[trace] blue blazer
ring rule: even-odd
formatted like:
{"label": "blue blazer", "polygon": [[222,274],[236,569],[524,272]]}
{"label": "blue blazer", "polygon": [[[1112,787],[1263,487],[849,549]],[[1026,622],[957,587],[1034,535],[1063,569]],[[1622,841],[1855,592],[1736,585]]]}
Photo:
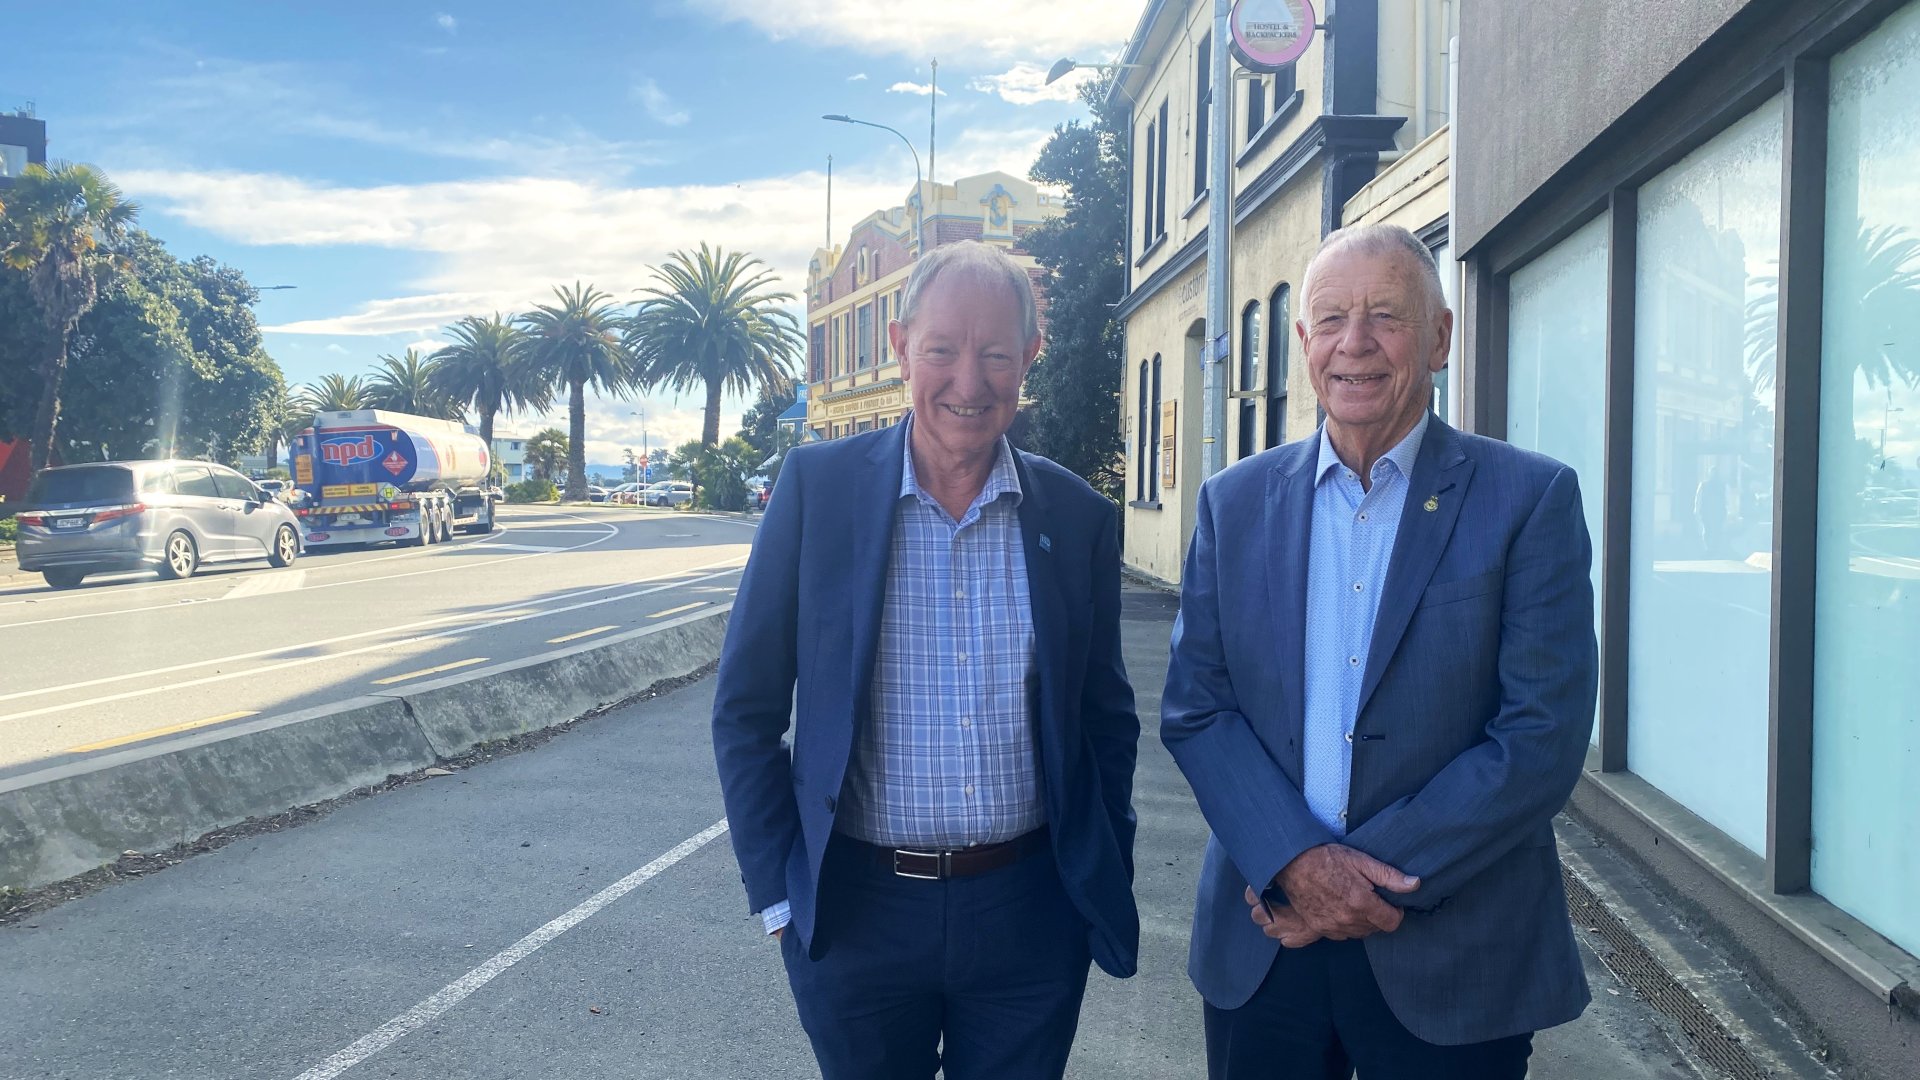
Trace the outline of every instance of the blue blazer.
{"label": "blue blazer", "polygon": [[[1597,663],[1588,539],[1575,473],[1561,464],[1507,444],[1458,432],[1433,418],[1414,467],[1363,679],[1353,750],[1347,843],[1423,881],[1417,892],[1383,897],[1407,910],[1400,929],[1365,938],[1367,954],[1390,1008],[1412,1033],[1437,1045],[1477,1042],[1550,1027],[1577,1017],[1589,998],[1566,907],[1551,819],[1567,800],[1582,768],[1594,717]],[[1162,738],[1188,778],[1212,831],[1203,865],[1190,948],[1189,975],[1208,1002],[1227,1009],[1246,1003],[1266,976],[1279,946],[1251,923],[1243,890],[1263,886],[1301,851],[1337,840],[1310,812],[1301,793],[1306,590],[1319,433],[1238,463],[1210,479],[1201,489],[1163,702]]]}
{"label": "blue blazer", "polygon": [[[791,451],[763,517],[732,612],[719,666],[712,732],[733,844],[753,912],[787,899],[801,942],[813,956],[820,873],[857,727],[871,722],[870,698],[907,427],[903,423],[880,431]],[[1104,970],[1120,978],[1137,967],[1138,917],[1131,889],[1135,820],[1130,799],[1140,729],[1120,650],[1118,521],[1113,505],[1072,474],[1042,457],[1014,453],[1023,497],[1019,510],[1038,654],[1035,710],[1042,793],[1055,856],[1066,891],[1087,923],[1091,954]],[[792,716],[792,751],[782,742]]]}

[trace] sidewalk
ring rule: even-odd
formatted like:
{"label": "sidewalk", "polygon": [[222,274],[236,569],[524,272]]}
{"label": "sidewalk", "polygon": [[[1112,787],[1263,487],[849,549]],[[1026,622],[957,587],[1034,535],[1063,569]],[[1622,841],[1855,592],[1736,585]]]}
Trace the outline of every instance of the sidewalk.
{"label": "sidewalk", "polygon": [[[1193,1076],[1192,1063],[1204,1060],[1200,1001],[1184,977],[1191,907],[1206,831],[1187,785],[1157,737],[1160,691],[1166,674],[1168,641],[1178,598],[1163,591],[1129,583],[1123,602],[1123,644],[1128,673],[1136,691],[1143,729],[1134,800],[1140,823],[1136,854],[1136,890],[1143,920],[1140,976],[1121,982],[1095,973],[1070,1074],[1076,1076]],[[1606,968],[1591,934],[1582,933],[1582,953],[1594,1000],[1581,1019],[1537,1035],[1530,1076],[1539,1080],[1677,1080],[1722,1076],[1719,1071],[1690,1064],[1700,1059],[1691,1037]],[[1563,847],[1593,842],[1564,816],[1559,822]]]}

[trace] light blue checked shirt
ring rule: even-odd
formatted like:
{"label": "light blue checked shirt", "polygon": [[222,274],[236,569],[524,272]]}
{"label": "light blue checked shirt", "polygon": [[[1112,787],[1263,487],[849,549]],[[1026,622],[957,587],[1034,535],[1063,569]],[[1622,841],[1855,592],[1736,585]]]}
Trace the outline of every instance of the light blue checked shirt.
{"label": "light blue checked shirt", "polygon": [[[1018,507],[1023,497],[1009,444],[1002,437],[988,481],[958,522],[917,481],[908,428],[872,685],[871,723],[855,734],[838,827],[854,838],[885,847],[948,851],[1012,840],[1044,824],[1030,692],[1036,674],[1035,636]],[[784,900],[762,913],[768,934],[786,925],[790,907]]]}
{"label": "light blue checked shirt", "polygon": [[1341,461],[1322,426],[1312,518],[1305,634],[1303,792],[1310,811],[1337,836],[1345,836],[1354,733],[1361,690],[1380,601],[1413,469],[1429,423],[1425,414],[1414,429],[1371,468],[1371,490],[1363,490],[1358,476]]}

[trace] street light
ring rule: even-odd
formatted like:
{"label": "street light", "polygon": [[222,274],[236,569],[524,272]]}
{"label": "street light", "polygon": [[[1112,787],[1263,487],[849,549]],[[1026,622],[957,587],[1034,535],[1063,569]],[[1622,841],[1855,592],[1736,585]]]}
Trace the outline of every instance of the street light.
{"label": "street light", "polygon": [[1049,86],[1074,70],[1083,69],[1102,71],[1136,69],[1144,65],[1111,63],[1082,64],[1070,58],[1062,58],[1055,63],[1049,71],[1044,83]]}
{"label": "street light", "polygon": [[634,411],[631,415],[639,417],[641,421],[643,434],[643,443],[642,458],[645,463],[642,467],[642,482],[650,481],[651,467],[649,439],[646,423],[644,405]]}
{"label": "street light", "polygon": [[921,190],[921,169],[917,151],[909,139],[896,129],[885,125],[857,119],[843,114],[825,114],[822,118],[829,121],[868,126],[893,133],[905,143],[913,156],[916,170],[916,182],[915,195],[921,202],[920,211],[916,218],[916,239],[921,255],[926,254],[924,231],[924,195]]}

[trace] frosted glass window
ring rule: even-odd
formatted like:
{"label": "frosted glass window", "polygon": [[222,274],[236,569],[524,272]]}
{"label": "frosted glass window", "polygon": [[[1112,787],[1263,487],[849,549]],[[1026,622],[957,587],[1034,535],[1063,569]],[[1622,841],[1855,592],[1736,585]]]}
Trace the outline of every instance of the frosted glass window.
{"label": "frosted glass window", "polygon": [[1595,598],[1596,637],[1601,623],[1601,558],[1604,503],[1608,217],[1603,215],[1511,275],[1509,282],[1508,376],[1508,442],[1543,453],[1573,468],[1579,479],[1585,517],[1594,553],[1591,577]]}
{"label": "frosted glass window", "polygon": [[1920,519],[1920,225],[1912,188],[1920,160],[1920,5],[1909,5],[1867,38],[1835,58],[1831,71],[1822,369],[1816,618],[1812,884],[1815,890],[1912,953],[1920,950],[1920,815],[1913,812],[1914,793],[1920,790]]}
{"label": "frosted glass window", "polygon": [[1763,853],[1766,833],[1774,418],[1770,378],[1747,342],[1772,343],[1777,324],[1771,298],[1778,271],[1783,102],[1776,97],[1641,188],[1637,226],[1635,364],[1629,654],[1629,768],[1750,849]]}

